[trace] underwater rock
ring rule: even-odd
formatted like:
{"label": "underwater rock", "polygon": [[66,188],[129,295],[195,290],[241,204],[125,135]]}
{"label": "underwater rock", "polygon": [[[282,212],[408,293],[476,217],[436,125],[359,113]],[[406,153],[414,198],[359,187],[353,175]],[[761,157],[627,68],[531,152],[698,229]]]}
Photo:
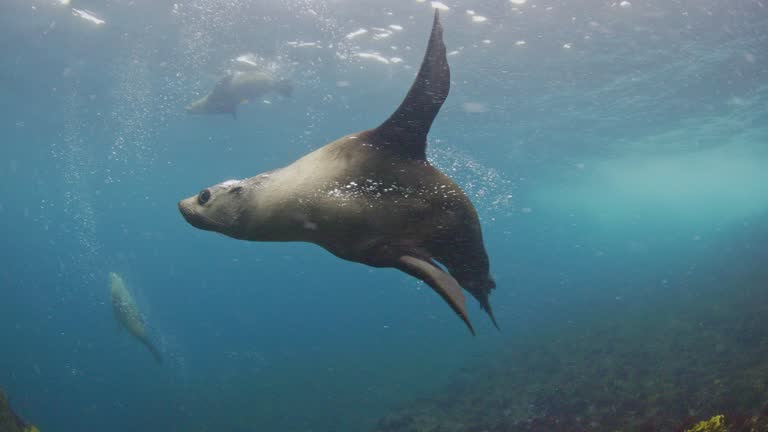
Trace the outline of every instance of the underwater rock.
{"label": "underwater rock", "polygon": [[1,388],[0,390],[0,432],[39,432],[38,428],[34,425],[28,424],[21,419],[11,408],[7,397]]}

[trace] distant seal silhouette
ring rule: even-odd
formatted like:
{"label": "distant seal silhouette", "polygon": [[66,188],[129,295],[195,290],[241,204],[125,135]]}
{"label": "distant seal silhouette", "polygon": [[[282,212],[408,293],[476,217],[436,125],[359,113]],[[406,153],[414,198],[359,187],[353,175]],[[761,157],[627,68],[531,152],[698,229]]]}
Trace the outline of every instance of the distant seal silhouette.
{"label": "distant seal silhouette", "polygon": [[450,73],[437,9],[426,53],[415,81],[398,109],[377,128],[348,135],[317,149],[285,167],[242,180],[231,180],[215,185],[179,202],[178,206],[185,220],[196,228],[218,232],[237,239],[256,241],[301,241],[315,243],[342,259],[377,267],[396,268],[427,283],[444,299],[475,334],[466,310],[462,287],[476,298],[498,328],[488,298],[495,283],[489,272],[489,262],[484,246],[478,216],[470,200],[452,180],[430,164],[425,155],[428,132],[449,91]]}
{"label": "distant seal silhouette", "polygon": [[292,95],[292,83],[286,79],[277,79],[270,75],[259,71],[230,71],[220,79],[210,93],[186,107],[187,114],[229,114],[236,119],[238,106],[261,97],[271,92],[275,92],[284,97]]}
{"label": "distant seal silhouette", "polygon": [[144,321],[132,296],[121,277],[114,272],[110,272],[109,275],[112,307],[114,316],[118,323],[126,329],[149,350],[158,363],[162,363],[162,357],[159,351],[149,338]]}

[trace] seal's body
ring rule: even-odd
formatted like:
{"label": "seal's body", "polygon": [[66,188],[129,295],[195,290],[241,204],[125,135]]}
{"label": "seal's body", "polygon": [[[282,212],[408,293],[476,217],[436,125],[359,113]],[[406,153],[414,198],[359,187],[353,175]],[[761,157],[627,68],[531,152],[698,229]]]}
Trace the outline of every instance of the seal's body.
{"label": "seal's body", "polygon": [[210,93],[186,107],[186,111],[191,114],[229,114],[236,118],[238,106],[266,95],[271,92],[275,92],[287,98],[292,92],[292,85],[289,80],[275,78],[268,74],[257,71],[233,71],[228,73],[218,81],[214,88]]}
{"label": "seal's body", "polygon": [[122,278],[114,272],[109,272],[111,299],[114,316],[118,323],[128,331],[134,337],[147,347],[158,363],[162,363],[162,357],[159,351],[149,338],[144,320],[130,292],[127,288]]}
{"label": "seal's body", "polygon": [[[188,222],[197,228],[219,232],[234,238],[255,241],[304,241],[318,244],[340,258],[376,267],[393,267],[424,281],[443,297],[474,333],[466,311],[462,287],[473,295],[495,322],[487,296],[496,285],[489,273],[489,265],[476,212],[471,202],[460,187],[426,160],[427,132],[449,92],[450,77],[437,10],[425,58],[415,81],[399,108],[380,127],[345,136],[301,158],[288,166],[244,180],[222,182],[178,203],[180,211]],[[446,272],[435,261],[445,265]]]}

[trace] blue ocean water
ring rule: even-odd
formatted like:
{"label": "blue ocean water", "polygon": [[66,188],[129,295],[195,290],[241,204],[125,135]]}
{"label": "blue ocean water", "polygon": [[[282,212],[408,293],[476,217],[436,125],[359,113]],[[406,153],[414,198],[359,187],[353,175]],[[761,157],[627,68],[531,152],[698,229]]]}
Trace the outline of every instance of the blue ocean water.
{"label": "blue ocean water", "polygon": [[[411,401],[438,393],[468,367],[482,369],[485,361],[497,361],[513,342],[550,343],[540,335],[569,332],[582,323],[633,316],[640,324],[668,306],[731,297],[734,279],[764,287],[768,205],[768,58],[768,5],[759,1],[443,1],[258,0],[128,1],[4,0],[0,6],[0,82],[3,90],[0,225],[4,266],[0,267],[0,384],[17,411],[44,430],[313,431],[371,431],[379,418]],[[467,301],[478,335],[474,337],[430,288],[399,272],[342,261],[318,247],[299,243],[247,243],[191,228],[178,213],[176,202],[220,181],[248,177],[286,164],[341,135],[377,125],[400,103],[422,59],[434,7],[441,8],[452,74],[451,93],[431,131],[428,158],[466,190],[479,212],[497,288],[490,298],[503,332],[497,332],[472,299]],[[183,107],[207,92],[226,69],[248,62],[294,81],[291,98],[272,96],[242,106],[238,116],[189,116]],[[124,275],[166,360],[160,365],[112,319],[107,273]]]}

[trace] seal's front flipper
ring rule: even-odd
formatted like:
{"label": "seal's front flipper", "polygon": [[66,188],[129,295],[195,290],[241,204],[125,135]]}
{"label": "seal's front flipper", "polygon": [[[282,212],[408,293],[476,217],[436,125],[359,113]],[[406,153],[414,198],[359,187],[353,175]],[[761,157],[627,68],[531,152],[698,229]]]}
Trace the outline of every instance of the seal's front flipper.
{"label": "seal's front flipper", "polygon": [[449,274],[445,272],[431,262],[411,256],[406,255],[399,257],[395,267],[402,271],[423,281],[435,290],[451,307],[465,323],[474,336],[475,332],[470,321],[466,310],[465,299],[461,288],[455,279]]}
{"label": "seal's front flipper", "polygon": [[419,71],[409,91],[399,107],[387,120],[373,131],[387,146],[395,149],[400,154],[407,157],[426,161],[426,154],[427,136],[434,120],[448,95],[450,87],[450,73],[439,15],[439,10],[435,9],[433,25],[427,48]]}

